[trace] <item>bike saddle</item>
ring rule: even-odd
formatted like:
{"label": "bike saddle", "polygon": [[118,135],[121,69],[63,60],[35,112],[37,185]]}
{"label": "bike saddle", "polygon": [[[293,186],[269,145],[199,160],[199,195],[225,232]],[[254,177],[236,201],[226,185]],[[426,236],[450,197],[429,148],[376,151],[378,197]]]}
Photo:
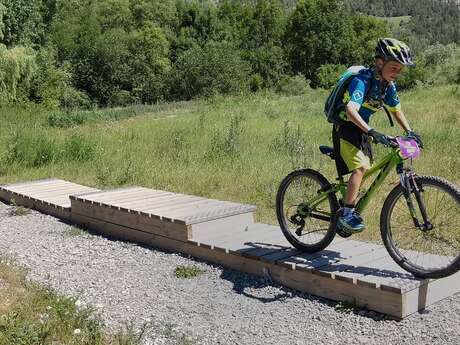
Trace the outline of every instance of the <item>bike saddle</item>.
{"label": "bike saddle", "polygon": [[328,146],[322,145],[321,146],[320,144],[319,149],[321,153],[326,155],[332,159],[335,159],[334,150],[333,148]]}

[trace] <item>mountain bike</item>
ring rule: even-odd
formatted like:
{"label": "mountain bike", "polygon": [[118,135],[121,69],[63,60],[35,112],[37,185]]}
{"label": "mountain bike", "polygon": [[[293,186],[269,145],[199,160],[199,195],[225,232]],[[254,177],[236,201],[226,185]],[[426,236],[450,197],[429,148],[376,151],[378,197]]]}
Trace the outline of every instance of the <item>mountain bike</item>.
{"label": "mountain bike", "polygon": [[[367,190],[362,190],[356,206],[357,212],[362,213],[392,170],[396,168],[399,180],[384,201],[380,216],[380,235],[387,250],[395,262],[404,269],[418,277],[425,278],[440,278],[456,273],[460,268],[460,187],[442,178],[433,176],[419,176],[413,171],[412,162],[421,152],[415,140],[402,136],[391,138],[390,152],[365,173],[363,180],[376,176]],[[303,252],[312,253],[322,250],[330,244],[336,234],[343,237],[352,235],[338,228],[337,223],[346,193],[347,183],[341,175],[337,179],[337,183],[331,183],[318,171],[311,169],[302,169],[291,172],[283,179],[279,187],[276,200],[276,209],[278,221],[285,237],[294,247]],[[319,146],[320,152],[335,160],[333,147]]]}

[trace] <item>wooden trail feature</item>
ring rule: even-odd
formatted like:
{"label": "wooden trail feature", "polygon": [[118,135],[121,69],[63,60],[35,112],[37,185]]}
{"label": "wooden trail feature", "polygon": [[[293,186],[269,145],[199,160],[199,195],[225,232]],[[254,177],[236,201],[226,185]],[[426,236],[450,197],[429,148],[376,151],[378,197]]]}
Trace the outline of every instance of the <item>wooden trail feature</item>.
{"label": "wooden trail feature", "polygon": [[180,252],[240,271],[267,277],[272,281],[291,288],[338,301],[344,301],[399,318],[403,318],[455,293],[460,292],[460,272],[452,276],[436,280],[420,280],[403,270],[391,259],[384,246],[338,237],[323,251],[311,254],[299,252],[287,242],[278,226],[254,223],[255,206],[149,189],[141,187],[130,187],[107,191],[103,191],[56,179],[49,179],[0,187],[0,199],[9,202],[14,199],[16,204],[36,209],[95,230],[104,235]]}
{"label": "wooden trail feature", "polygon": [[58,179],[45,179],[36,181],[12,184],[7,186],[0,186],[0,199],[9,203],[13,202],[18,205],[38,210],[38,211],[69,221],[70,215],[71,203],[69,197],[70,194],[75,194],[88,193],[98,191],[98,189],[88,187]]}

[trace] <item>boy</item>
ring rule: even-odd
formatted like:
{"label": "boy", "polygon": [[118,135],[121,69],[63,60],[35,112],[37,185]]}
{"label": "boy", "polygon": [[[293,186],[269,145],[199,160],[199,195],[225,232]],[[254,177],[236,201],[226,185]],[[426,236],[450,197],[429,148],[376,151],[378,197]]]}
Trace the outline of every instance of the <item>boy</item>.
{"label": "boy", "polygon": [[388,136],[377,131],[369,126],[369,120],[372,114],[385,104],[402,129],[422,146],[421,137],[412,131],[401,109],[400,103],[394,82],[405,66],[415,66],[409,46],[402,42],[391,38],[379,39],[375,52],[375,66],[370,69],[363,70],[351,80],[343,99],[345,111],[340,114],[343,121],[340,125],[334,125],[333,132],[333,139],[337,168],[340,175],[351,173],[348,183],[342,216],[338,220],[338,225],[342,233],[349,235],[354,233],[363,231],[365,227],[362,218],[354,209],[360,186],[365,172],[371,167],[372,151],[368,137],[372,137],[374,142],[389,146],[391,141]]}

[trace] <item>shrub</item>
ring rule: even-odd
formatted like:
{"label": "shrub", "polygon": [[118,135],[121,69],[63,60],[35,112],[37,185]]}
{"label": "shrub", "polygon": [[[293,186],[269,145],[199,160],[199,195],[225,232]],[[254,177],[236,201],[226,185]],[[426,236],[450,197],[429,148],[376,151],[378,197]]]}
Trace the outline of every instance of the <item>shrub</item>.
{"label": "shrub", "polygon": [[27,98],[30,85],[37,68],[35,61],[35,56],[32,49],[18,46],[10,49],[7,49],[4,45],[0,44],[0,102],[5,103],[14,103],[26,100]]}
{"label": "shrub", "polygon": [[217,94],[222,94],[235,93],[248,90],[248,77],[250,69],[248,63],[242,60],[239,52],[234,46],[227,42],[216,42],[210,41],[203,47],[195,46],[185,51],[179,56],[174,73],[172,88],[174,95],[179,99],[191,99],[198,96],[211,96]]}
{"label": "shrub", "polygon": [[317,77],[318,81],[318,86],[325,89],[329,89],[333,87],[338,80],[341,74],[345,71],[347,67],[343,65],[329,64],[325,64],[318,68],[316,72]]}
{"label": "shrub", "polygon": [[290,96],[294,96],[301,95],[306,93],[310,90],[309,81],[300,73],[294,76],[286,76],[277,84],[276,91],[285,95]]}
{"label": "shrub", "polygon": [[29,92],[29,98],[33,101],[43,104],[45,107],[53,109],[60,108],[66,109],[81,108],[87,109],[91,107],[91,103],[89,97],[83,92],[76,89],[72,86],[72,81],[71,66],[67,63],[57,67],[57,62],[56,53],[54,47],[43,47],[36,55],[37,70],[31,84],[31,88]]}

